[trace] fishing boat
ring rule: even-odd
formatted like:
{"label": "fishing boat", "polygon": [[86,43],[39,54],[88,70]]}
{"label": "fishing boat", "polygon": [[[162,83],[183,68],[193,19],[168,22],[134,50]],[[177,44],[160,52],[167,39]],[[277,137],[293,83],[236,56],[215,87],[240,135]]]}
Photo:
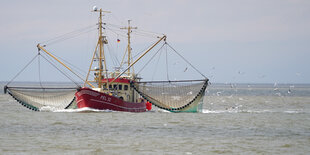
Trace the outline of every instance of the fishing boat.
{"label": "fishing boat", "polygon": [[[130,20],[128,20],[128,26],[121,28],[127,30],[127,49],[126,47],[127,61],[126,68],[121,70],[120,67],[109,73],[107,67],[107,59],[105,53],[105,47],[108,43],[107,37],[103,32],[105,24],[103,20],[104,13],[110,13],[94,7],[93,12],[99,13],[98,30],[98,40],[92,58],[87,75],[83,78],[74,72],[73,69],[66,64],[46,49],[46,45],[37,44],[38,52],[37,57],[45,55],[50,57],[73,74],[83,80],[83,86],[79,85],[76,87],[58,87],[52,86],[46,87],[41,84],[38,86],[10,86],[11,80],[5,87],[5,91],[20,103],[30,109],[37,111],[41,111],[47,108],[62,109],[74,108],[83,109],[110,110],[114,111],[133,112],[143,112],[150,111],[153,106],[172,112],[198,112],[202,110],[203,99],[208,83],[208,79],[189,63],[189,65],[200,73],[204,78],[200,80],[180,80],[150,81],[141,81],[141,77],[134,73],[133,66],[152,50],[154,47],[163,42],[163,46],[168,46],[176,52],[166,41],[166,35],[159,36],[157,41],[146,49],[137,59],[133,60],[131,48],[131,31],[138,28],[130,26]],[[187,60],[178,53],[186,62]],[[90,75],[95,75],[91,79]]]}

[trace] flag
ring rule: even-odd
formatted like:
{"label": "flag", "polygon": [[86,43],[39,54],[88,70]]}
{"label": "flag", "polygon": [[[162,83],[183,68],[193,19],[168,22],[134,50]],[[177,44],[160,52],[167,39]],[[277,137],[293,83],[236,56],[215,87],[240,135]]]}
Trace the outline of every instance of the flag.
{"label": "flag", "polygon": [[120,41],[120,39],[117,39],[117,43],[121,42]]}

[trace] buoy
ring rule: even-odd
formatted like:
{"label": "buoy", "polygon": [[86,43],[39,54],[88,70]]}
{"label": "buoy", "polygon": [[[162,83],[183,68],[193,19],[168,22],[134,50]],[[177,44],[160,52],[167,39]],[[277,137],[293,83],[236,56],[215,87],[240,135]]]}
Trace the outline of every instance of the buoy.
{"label": "buoy", "polygon": [[146,102],[146,108],[149,112],[152,108],[152,104],[150,102]]}

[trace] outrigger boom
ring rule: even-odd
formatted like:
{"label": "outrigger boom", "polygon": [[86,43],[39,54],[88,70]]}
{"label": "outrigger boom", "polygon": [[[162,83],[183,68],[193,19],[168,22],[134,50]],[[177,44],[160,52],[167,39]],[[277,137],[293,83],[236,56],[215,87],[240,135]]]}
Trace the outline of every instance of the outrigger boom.
{"label": "outrigger boom", "polygon": [[95,87],[90,83],[87,81],[86,81],[77,74],[69,67],[61,61],[58,59],[52,54],[45,49],[39,44],[38,43],[37,47],[39,51],[41,50],[48,54],[50,56],[66,68],[75,75],[82,80],[87,83],[93,88]]}

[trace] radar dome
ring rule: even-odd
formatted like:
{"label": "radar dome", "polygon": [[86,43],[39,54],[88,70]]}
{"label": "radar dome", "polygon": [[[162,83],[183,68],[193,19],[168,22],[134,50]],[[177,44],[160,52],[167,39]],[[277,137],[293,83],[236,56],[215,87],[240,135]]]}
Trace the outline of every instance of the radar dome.
{"label": "radar dome", "polygon": [[97,11],[98,10],[97,6],[93,6],[93,11]]}

